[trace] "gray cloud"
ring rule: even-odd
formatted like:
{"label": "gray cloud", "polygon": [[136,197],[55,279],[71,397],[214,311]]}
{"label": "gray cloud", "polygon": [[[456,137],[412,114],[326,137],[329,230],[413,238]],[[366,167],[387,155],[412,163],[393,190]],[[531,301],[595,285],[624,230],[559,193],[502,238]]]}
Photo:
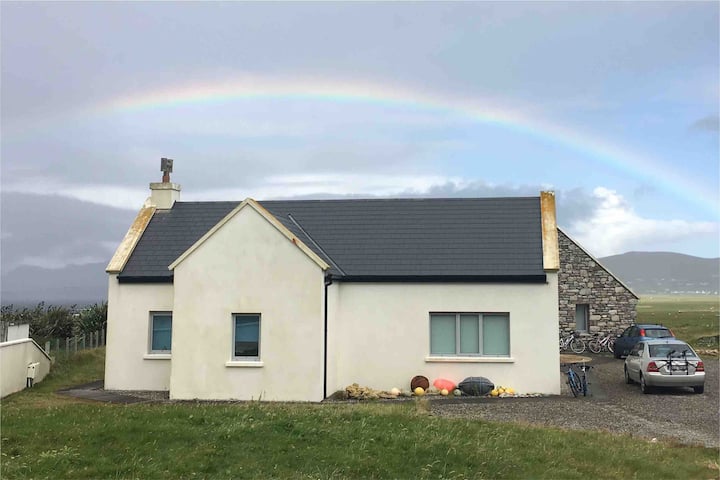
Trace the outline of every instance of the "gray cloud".
{"label": "gray cloud", "polygon": [[97,205],[63,197],[16,193],[3,193],[1,208],[2,218],[0,224],[2,232],[1,248],[2,260],[2,271],[7,272],[22,265],[46,266],[52,268],[61,268],[68,265],[109,261],[115,247],[119,244],[132,221],[136,212]]}
{"label": "gray cloud", "polygon": [[709,115],[699,119],[693,123],[690,127],[691,131],[719,133],[720,131],[720,116],[716,115]]}
{"label": "gray cloud", "polygon": [[[613,81],[629,74],[654,74],[670,64],[681,66],[688,60],[717,58],[718,8],[714,4],[569,3],[401,3],[380,5],[369,3],[216,3],[30,2],[4,4],[2,20],[3,108],[9,116],[47,115],[51,111],[64,111],[105,97],[185,82],[223,78],[235,72],[310,73],[322,77],[344,72],[348,78],[372,80],[388,78],[420,88],[443,89],[464,95],[483,93],[557,101],[605,91],[608,79],[597,72],[613,71]],[[646,81],[623,85],[628,99],[645,88]],[[683,22],[669,21],[681,10]],[[613,35],[597,35],[612,29]]]}

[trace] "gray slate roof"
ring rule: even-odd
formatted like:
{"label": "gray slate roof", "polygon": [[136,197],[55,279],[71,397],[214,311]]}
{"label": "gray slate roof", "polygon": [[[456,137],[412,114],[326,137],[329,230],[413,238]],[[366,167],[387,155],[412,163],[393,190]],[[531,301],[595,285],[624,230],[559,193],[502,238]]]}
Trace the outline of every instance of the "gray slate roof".
{"label": "gray slate roof", "polygon": [[[543,278],[540,201],[538,197],[511,197],[506,198],[437,199],[308,200],[290,201],[265,201],[259,202],[301,240],[331,266],[330,273],[337,279],[355,280],[389,278],[433,278],[460,279],[466,277],[483,277],[487,280],[532,277]],[[156,212],[119,277],[120,281],[172,281],[172,273],[166,267],[241,202],[177,202],[170,210]]]}

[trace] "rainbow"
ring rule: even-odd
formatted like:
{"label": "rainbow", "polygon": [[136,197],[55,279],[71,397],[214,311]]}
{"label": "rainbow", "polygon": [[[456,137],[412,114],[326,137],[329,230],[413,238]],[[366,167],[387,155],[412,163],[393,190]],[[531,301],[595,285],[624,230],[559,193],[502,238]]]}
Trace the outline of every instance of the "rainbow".
{"label": "rainbow", "polygon": [[543,119],[535,118],[520,110],[494,104],[491,100],[459,98],[385,84],[361,82],[341,82],[324,79],[295,78],[291,81],[264,77],[243,77],[228,81],[218,81],[169,87],[157,91],[117,98],[95,106],[93,110],[99,114],[123,112],[131,113],[194,104],[208,104],[247,99],[291,99],[331,102],[358,103],[384,106],[388,105],[463,116],[479,123],[499,126],[573,150],[588,158],[689,201],[716,216],[720,210],[717,191],[699,184],[671,166],[600,139]]}

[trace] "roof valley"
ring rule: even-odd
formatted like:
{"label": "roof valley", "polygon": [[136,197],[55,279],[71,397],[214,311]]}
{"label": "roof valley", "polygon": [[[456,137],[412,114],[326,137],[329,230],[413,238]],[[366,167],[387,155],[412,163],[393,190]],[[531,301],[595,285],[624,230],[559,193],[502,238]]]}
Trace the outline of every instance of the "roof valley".
{"label": "roof valley", "polygon": [[287,216],[291,221],[310,241],[318,250],[333,266],[341,275],[346,276],[345,272],[323,248],[317,242],[295,219],[289,212]]}

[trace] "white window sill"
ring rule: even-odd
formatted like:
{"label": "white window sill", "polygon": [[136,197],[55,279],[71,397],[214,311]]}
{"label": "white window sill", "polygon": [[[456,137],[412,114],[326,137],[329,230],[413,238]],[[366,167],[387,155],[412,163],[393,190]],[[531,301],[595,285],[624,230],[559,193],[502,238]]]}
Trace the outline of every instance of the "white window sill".
{"label": "white window sill", "polygon": [[238,368],[255,368],[264,367],[264,362],[255,360],[257,361],[229,361],[225,363],[225,367]]}
{"label": "white window sill", "polygon": [[435,362],[442,363],[514,363],[514,358],[510,357],[485,357],[463,356],[448,356],[444,357],[438,356],[427,356],[424,361],[431,363]]}
{"label": "white window sill", "polygon": [[146,354],[142,357],[146,360],[171,360],[171,354],[169,353],[149,353],[151,354]]}

